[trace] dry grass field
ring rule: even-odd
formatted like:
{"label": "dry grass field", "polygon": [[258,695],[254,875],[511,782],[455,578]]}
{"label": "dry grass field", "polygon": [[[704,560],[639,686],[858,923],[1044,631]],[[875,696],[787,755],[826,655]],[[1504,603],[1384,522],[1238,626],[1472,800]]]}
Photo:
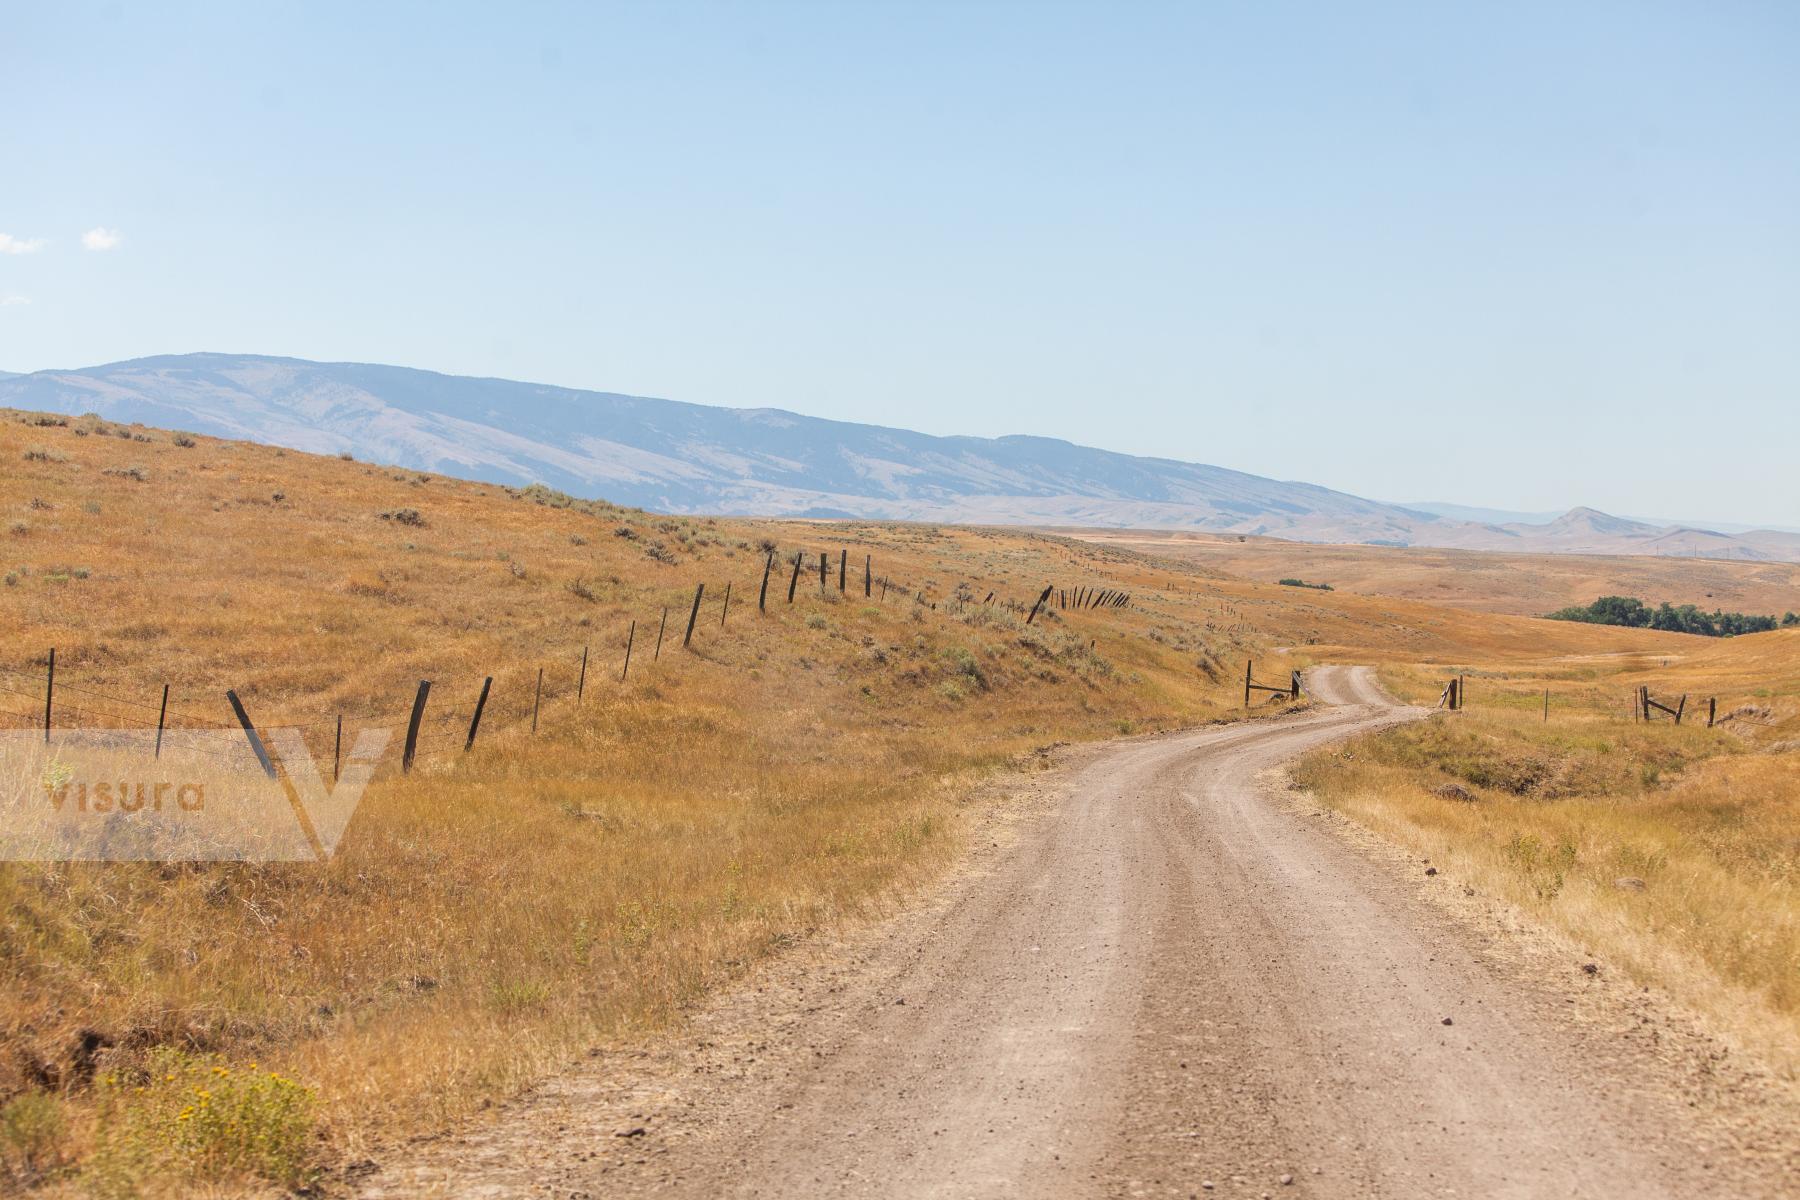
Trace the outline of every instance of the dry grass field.
{"label": "dry grass field", "polygon": [[[151,722],[165,681],[176,725],[229,723],[228,687],[262,726],[296,725],[326,755],[336,726],[402,725],[418,679],[434,681],[417,769],[380,771],[334,859],[306,865],[0,865],[0,1184],[126,1194],[329,1183],[381,1148],[498,1100],[597,1044],[641,1038],[781,946],[889,906],[956,855],[973,784],[1003,768],[1030,769],[1048,744],[1239,718],[1245,658],[1270,682],[1317,661],[1375,663],[1393,691],[1431,701],[1449,673],[1469,672],[1470,709],[1308,760],[1302,776],[1328,800],[1701,1008],[1793,1069],[1800,990],[1795,979],[1800,633],[1723,641],[1476,612],[1471,598],[1302,591],[1269,583],[1275,575],[1332,576],[1332,548],[1302,548],[1279,569],[1013,530],[678,518],[248,444],[10,413],[0,424],[1,726],[40,723],[47,650],[57,648],[58,723]],[[1640,681],[1658,694],[1719,695],[1720,729],[1632,725],[1624,703]],[[1127,590],[1127,607],[1023,614],[1045,584]],[[486,675],[495,685],[474,751],[461,752],[471,706]],[[765,613],[756,604],[768,546],[778,555]],[[691,647],[680,645],[697,584],[706,588]],[[790,606],[791,555],[810,555]],[[629,678],[618,678],[632,621],[637,623]]]}
{"label": "dry grass field", "polygon": [[1198,564],[1221,575],[1269,581],[1290,577],[1331,584],[1336,590],[1425,602],[1486,612],[1537,615],[1613,593],[1639,596],[1649,602],[1692,603],[1703,608],[1776,615],[1800,610],[1800,564],[1680,558],[1496,553],[1479,551],[1351,545],[1319,546],[1279,540],[1172,531],[1069,530],[1057,532],[1099,545],[1132,549]]}
{"label": "dry grass field", "polygon": [[[1299,779],[1329,803],[1431,861],[1449,878],[1505,900],[1643,982],[1664,987],[1791,1083],[1800,1078],[1800,641],[1792,629],[1720,641],[1683,637],[1660,651],[1551,656],[1534,662],[1441,659],[1430,665],[1389,665],[1382,674],[1390,690],[1420,703],[1434,703],[1448,675],[1469,670],[1465,710],[1312,755],[1298,770]],[[1634,721],[1632,694],[1640,685],[1671,706],[1687,695],[1684,723]],[[1708,701],[1716,697],[1719,722],[1707,728]]]}
{"label": "dry grass field", "polygon": [[[1027,628],[1022,610],[1047,583],[1183,594],[1189,573],[1043,536],[921,527],[684,520],[258,446],[101,425],[0,421],[6,624],[0,634],[0,719],[22,729],[40,722],[47,651],[56,647],[58,725],[152,722],[166,681],[178,724],[229,723],[228,686],[263,727],[302,723],[313,751],[328,755],[339,712],[348,729],[402,724],[417,680],[435,681],[417,770],[379,773],[328,866],[10,865],[0,869],[6,911],[0,1007],[0,1154],[13,1184],[79,1170],[79,1186],[127,1192],[158,1178],[179,1192],[197,1177],[297,1180],[496,1099],[596,1042],[652,1029],[757,956],[884,903],[953,853],[970,784],[1053,743],[1232,717],[1243,655],[1255,647],[1275,678],[1289,668],[1252,629],[1228,630],[1220,600],[1162,608],[1049,610]],[[252,1062],[302,1091],[222,1097],[238,1132],[189,1144],[195,1069],[242,1081]],[[790,606],[791,567],[778,562],[766,614],[756,610],[766,545],[810,555]],[[460,750],[479,684],[496,679],[474,752]],[[707,586],[691,648],[680,646],[696,584]],[[618,679],[631,621],[637,629],[629,680]],[[537,734],[530,730],[538,669],[545,681]],[[278,1134],[317,1121],[300,1150]],[[887,587],[864,596],[863,557]],[[830,551],[831,580],[819,586],[818,552]],[[584,696],[575,701],[584,646],[590,656]],[[839,551],[853,566],[840,592]]]}

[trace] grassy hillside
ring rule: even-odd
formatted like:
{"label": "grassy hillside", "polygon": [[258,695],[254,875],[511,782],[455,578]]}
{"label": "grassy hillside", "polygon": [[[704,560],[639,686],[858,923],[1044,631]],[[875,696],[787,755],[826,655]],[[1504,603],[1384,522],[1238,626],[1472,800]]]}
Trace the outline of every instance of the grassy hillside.
{"label": "grassy hillside", "polygon": [[1230,536],[1184,532],[1069,530],[1068,534],[1096,544],[1154,553],[1238,577],[1271,580],[1297,575],[1311,582],[1328,582],[1337,589],[1485,612],[1538,615],[1617,592],[1651,601],[1780,616],[1800,605],[1800,564],[1664,557],[1493,553],[1480,551],[1348,545],[1318,546],[1261,538],[1242,541]]}
{"label": "grassy hillside", "polygon": [[[47,650],[57,648],[57,726],[152,722],[166,681],[176,728],[229,722],[228,686],[262,726],[301,725],[314,751],[329,754],[337,713],[355,728],[401,725],[419,679],[435,681],[418,770],[402,778],[389,758],[328,865],[9,865],[0,868],[6,912],[0,1096],[52,1132],[14,1138],[3,1151],[15,1182],[85,1159],[90,1181],[154,1178],[179,1140],[190,1067],[273,1070],[313,1090],[322,1139],[305,1150],[245,1146],[188,1161],[206,1173],[298,1177],[502,1096],[595,1040],[652,1028],[756,957],[881,902],[953,854],[972,783],[1053,743],[1233,716],[1243,655],[1262,644],[1255,630],[1228,628],[1219,599],[1187,600],[1191,576],[1128,556],[1029,535],[922,527],[682,520],[252,445],[18,416],[0,423],[6,624],[0,635],[0,720],[28,729],[40,721]],[[1163,592],[1155,607],[1045,611],[1027,628],[1024,609],[1047,583]],[[468,717],[483,677],[496,679],[475,751],[460,752]],[[755,604],[770,544],[780,560],[765,613]],[[691,647],[680,644],[697,584],[706,588]],[[789,555],[809,554],[791,605]],[[637,626],[630,678],[619,680],[631,622]],[[171,1048],[199,1058],[167,1071],[158,1056]],[[530,731],[539,669],[544,678],[538,733]],[[820,588],[818,552],[829,551],[830,579]],[[1274,678],[1289,662],[1260,650]],[[840,591],[840,552],[854,566]]]}
{"label": "grassy hillside", "polygon": [[[1503,897],[1644,981],[1659,984],[1707,1015],[1713,1024],[1759,1054],[1790,1082],[1800,1078],[1800,798],[1800,631],[1777,631],[1724,641],[1693,637],[1663,653],[1558,656],[1533,663],[1455,662],[1385,669],[1388,687],[1423,704],[1434,702],[1446,676],[1468,669],[1468,708],[1423,723],[1313,754],[1299,770],[1304,783],[1358,821],[1430,858],[1451,879]],[[1684,722],[1633,720],[1633,695],[1640,686],[1673,707],[1686,695]],[[1717,700],[1718,723],[1708,729],[1709,701]]]}
{"label": "grassy hillside", "polygon": [[[1271,682],[1313,662],[1377,662],[1394,687],[1432,697],[1448,672],[1472,669],[1472,712],[1401,738],[1528,737],[1529,697],[1550,681],[1561,728],[1605,768],[1571,768],[1583,803],[1610,804],[1620,778],[1676,819],[1694,820],[1656,762],[1748,764],[1791,733],[1796,643],[1749,638],[1722,645],[1680,635],[1474,613],[1412,599],[1279,587],[1282,574],[1338,582],[1318,560],[1235,580],[1216,568],[1029,532],[906,525],[681,519],[241,443],[10,413],[0,423],[0,599],[0,727],[41,723],[46,656],[57,648],[56,726],[152,723],[167,682],[174,729],[229,724],[228,687],[262,727],[293,725],[326,756],[337,726],[400,728],[419,679],[433,680],[418,769],[403,777],[390,756],[331,862],[306,865],[0,864],[6,919],[0,949],[0,1178],[116,1190],[313,1178],[505,1095],[598,1041],[641,1037],[765,954],[889,904],[956,855],[975,783],[1004,767],[1031,768],[1048,745],[1241,717],[1244,660]],[[1549,913],[1602,945],[1667,944],[1702,966],[1689,979],[1731,979],[1723,954],[1750,929],[1751,901],[1793,916],[1792,893],[1754,883],[1792,870],[1789,756],[1756,774],[1770,808],[1713,839],[1745,885],[1732,923],[1708,912],[1682,941],[1661,936],[1662,908],[1590,905]],[[1361,767],[1313,765],[1315,783],[1403,842],[1487,846],[1502,835],[1413,812],[1450,745],[1389,743]],[[1632,729],[1618,706],[1640,679],[1661,691],[1708,688],[1768,714],[1751,736]],[[1503,796],[1445,813],[1505,814],[1513,831],[1553,849],[1573,806],[1562,794]],[[1045,585],[1129,592],[1126,606],[1024,614]],[[1764,1011],[1793,1013],[1791,995],[1764,987],[1786,944],[1778,937],[1741,958]],[[473,753],[461,747],[483,678],[494,687]],[[770,547],[778,557],[765,613],[755,604]],[[697,584],[706,588],[691,646],[680,645]],[[1727,793],[1695,793],[1695,813],[1728,812]],[[1533,878],[1535,857],[1502,859],[1507,878]],[[37,780],[4,780],[10,798],[29,797]],[[806,565],[789,604],[793,554]],[[619,678],[634,621],[631,675]]]}

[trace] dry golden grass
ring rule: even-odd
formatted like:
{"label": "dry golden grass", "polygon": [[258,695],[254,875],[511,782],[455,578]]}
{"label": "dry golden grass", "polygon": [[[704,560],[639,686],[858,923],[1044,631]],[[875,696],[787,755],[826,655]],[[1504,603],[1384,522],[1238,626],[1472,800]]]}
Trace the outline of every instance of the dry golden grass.
{"label": "dry golden grass", "polygon": [[[1431,858],[1449,878],[1504,898],[1623,968],[1635,979],[1661,986],[1757,1053],[1790,1081],[1800,1077],[1800,750],[1800,632],[1784,631],[1716,642],[1690,637],[1669,653],[1562,656],[1531,663],[1470,664],[1467,709],[1309,757],[1300,777],[1323,798],[1378,832]],[[1448,671],[1394,665],[1382,673],[1389,688],[1422,703],[1434,701]],[[1689,694],[1684,724],[1633,721],[1630,695],[1640,683],[1668,702]],[[1721,724],[1706,729],[1706,697],[1718,696]]]}
{"label": "dry golden grass", "polygon": [[[1190,575],[1128,556],[1005,531],[675,519],[260,447],[95,425],[44,426],[0,422],[9,624],[0,635],[1,705],[21,727],[40,719],[45,651],[57,646],[59,724],[152,720],[164,680],[184,721],[229,721],[222,691],[233,686],[263,726],[305,721],[313,750],[328,753],[335,713],[351,713],[345,729],[401,723],[418,679],[435,681],[419,769],[377,775],[337,856],[326,865],[12,865],[0,869],[5,905],[0,1103],[52,1093],[58,1131],[38,1153],[0,1145],[13,1180],[105,1162],[81,1180],[128,1190],[168,1168],[168,1146],[134,1144],[116,1155],[97,1122],[91,1070],[124,1076],[123,1104],[163,1111],[146,1058],[162,1046],[280,1071],[317,1090],[325,1168],[499,1098],[595,1043],[652,1029],[760,955],[885,903],[953,853],[970,784],[1048,743],[1219,719],[1235,712],[1237,670],[1258,632],[1205,627],[1178,597]],[[1163,592],[1158,608],[1046,613],[1032,625],[983,598],[1029,602],[1047,581]],[[755,611],[766,540],[815,552],[791,607],[779,566],[766,615]],[[475,753],[461,754],[462,732],[483,675],[497,678]],[[679,646],[695,583],[708,587],[692,649]],[[862,555],[895,584],[886,598],[862,596]],[[638,621],[630,682],[617,679],[630,620]],[[546,669],[540,732],[529,730],[538,667]],[[817,550],[834,551],[831,587],[818,587]],[[583,646],[591,648],[585,701],[574,700]],[[838,548],[853,564],[849,592],[838,592]],[[671,627],[657,656],[656,623],[666,605]]]}
{"label": "dry golden grass", "polygon": [[[1431,699],[1449,673],[1470,671],[1472,708],[1449,725],[1391,735],[1351,762],[1314,760],[1313,782],[1368,823],[1481,880],[1771,1046],[1792,1045],[1794,755],[1766,753],[1795,736],[1800,640],[1788,634],[1728,642],[1464,611],[1412,598],[1298,591],[1112,547],[1014,531],[874,524],[680,519],[240,443],[0,420],[0,516],[9,621],[1,632],[0,709],[38,720],[45,650],[57,646],[60,721],[150,720],[165,680],[182,721],[224,722],[229,686],[263,725],[304,722],[313,749],[328,752],[332,723],[399,725],[419,679],[434,680],[420,767],[376,777],[337,856],[325,865],[13,865],[0,868],[7,918],[0,940],[0,1177],[56,1176],[128,1189],[157,1176],[142,1153],[111,1155],[89,1068],[135,1080],[159,1046],[278,1071],[316,1090],[321,1130],[313,1165],[330,1169],[502,1097],[601,1040],[639,1038],[766,953],[889,904],[955,855],[972,783],[1046,744],[1239,716],[1244,658],[1267,680],[1313,662],[1374,662],[1397,692]],[[1633,727],[1619,718],[1640,681],[1659,693],[1718,693],[1733,732]],[[1047,583],[1129,589],[1129,609],[1052,612],[1031,627],[984,597],[1027,603]],[[778,564],[766,615],[754,611],[765,542],[814,553],[791,608]],[[1517,767],[1471,805],[1430,793],[1463,760]],[[816,552],[847,547],[850,591],[818,588]],[[480,679],[497,679],[476,751],[459,752]],[[885,602],[860,596],[862,554],[895,583]],[[707,589],[693,648],[678,644],[696,583]],[[638,621],[630,682],[617,680],[630,621]],[[546,673],[539,733],[529,730],[538,669]],[[1554,689],[1553,723],[1532,722],[1544,685]],[[585,701],[573,697],[583,648],[590,654]],[[89,1030],[106,1043],[92,1064],[80,1048]],[[1644,878],[1642,893],[1611,888],[1613,875]],[[656,621],[667,606],[671,629],[655,658]],[[1325,575],[1307,558],[1280,574]]]}
{"label": "dry golden grass", "polygon": [[1354,545],[1318,546],[1278,540],[1175,531],[1066,530],[1067,535],[1096,544],[1133,549],[1195,563],[1215,573],[1271,581],[1289,577],[1328,583],[1338,590],[1489,612],[1536,615],[1611,594],[1635,595],[1650,602],[1691,603],[1704,607],[1779,616],[1800,606],[1800,564],[1747,562],[1673,557],[1495,553],[1482,551]]}

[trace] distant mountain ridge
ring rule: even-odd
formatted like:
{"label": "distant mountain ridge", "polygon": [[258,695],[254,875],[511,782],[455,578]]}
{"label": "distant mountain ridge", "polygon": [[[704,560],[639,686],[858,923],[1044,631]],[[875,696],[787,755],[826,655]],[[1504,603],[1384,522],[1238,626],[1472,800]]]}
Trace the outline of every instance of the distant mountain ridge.
{"label": "distant mountain ridge", "polygon": [[1221,467],[1120,454],[1042,437],[940,437],[898,429],[821,419],[776,409],[731,409],[512,381],[452,376],[402,367],[207,353],[151,357],[78,370],[0,377],[0,405],[134,422],[360,458],[498,482],[539,482],[576,494],[664,511],[1057,525],[1194,529],[1318,542],[1356,542],[1538,551],[1549,547],[1600,553],[1669,553],[1681,535],[1705,538],[1707,551],[1742,558],[1800,558],[1800,536],[1656,529],[1580,508],[1547,525],[1482,524],[1358,497],[1315,485],[1273,480]]}

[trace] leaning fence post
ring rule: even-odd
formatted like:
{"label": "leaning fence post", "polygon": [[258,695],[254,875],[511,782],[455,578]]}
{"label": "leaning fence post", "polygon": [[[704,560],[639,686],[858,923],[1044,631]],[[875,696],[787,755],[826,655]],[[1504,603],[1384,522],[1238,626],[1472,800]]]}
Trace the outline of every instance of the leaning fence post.
{"label": "leaning fence post", "polygon": [[760,611],[766,611],[766,598],[768,583],[774,559],[774,552],[770,551],[767,556],[765,564],[765,569],[760,586],[758,606]]}
{"label": "leaning fence post", "polygon": [[47,745],[51,738],[52,706],[54,683],[55,659],[55,648],[51,647],[49,652],[44,712],[44,740]]}
{"label": "leaning fence post", "polygon": [[656,644],[653,653],[653,661],[659,661],[660,653],[660,648],[663,643],[668,609],[665,605],[662,609]]}
{"label": "leaning fence post", "polygon": [[721,623],[721,628],[725,627],[726,619],[728,614],[731,595],[731,583],[728,581],[722,608]]}
{"label": "leaning fence post", "polygon": [[247,739],[266,775],[271,779],[276,778],[276,772],[264,746],[235,691],[227,690],[227,697],[245,733]]}
{"label": "leaning fence post", "polygon": [[403,773],[409,772],[415,757],[419,730],[431,685],[430,680],[420,680],[409,720],[402,763]]}
{"label": "leaning fence post", "polygon": [[701,583],[697,587],[693,604],[683,641],[684,648],[689,646],[696,621],[705,584]]}
{"label": "leaning fence post", "polygon": [[1048,585],[1041,594],[1029,613],[1025,624],[1029,626],[1032,622],[1040,609],[1049,598],[1052,588]]}
{"label": "leaning fence post", "polygon": [[589,646],[584,645],[578,681],[578,705],[582,702],[585,684],[585,677],[589,654]]}
{"label": "leaning fence post", "polygon": [[543,667],[538,669],[532,719],[532,734],[536,733],[538,728],[539,714],[541,703],[541,696],[543,676]]}
{"label": "leaning fence post", "polygon": [[804,551],[797,551],[794,563],[794,570],[790,582],[787,599],[790,604],[794,602],[798,579],[804,560]]}
{"label": "leaning fence post", "polygon": [[1674,714],[1674,721],[1675,725],[1680,726],[1688,695],[1683,693]]}
{"label": "leaning fence post", "polygon": [[163,739],[169,693],[169,684],[165,682],[162,693],[157,729],[154,758],[160,759],[160,750]]}
{"label": "leaning fence post", "polygon": [[628,679],[629,666],[635,634],[635,620],[633,620],[628,631],[628,639],[621,676],[621,681]]}
{"label": "leaning fence post", "polygon": [[471,721],[465,742],[465,753],[471,749],[477,733],[493,681],[492,677],[486,677],[473,712]]}

